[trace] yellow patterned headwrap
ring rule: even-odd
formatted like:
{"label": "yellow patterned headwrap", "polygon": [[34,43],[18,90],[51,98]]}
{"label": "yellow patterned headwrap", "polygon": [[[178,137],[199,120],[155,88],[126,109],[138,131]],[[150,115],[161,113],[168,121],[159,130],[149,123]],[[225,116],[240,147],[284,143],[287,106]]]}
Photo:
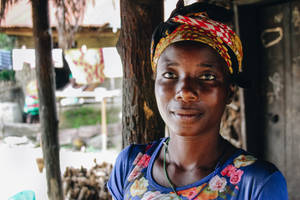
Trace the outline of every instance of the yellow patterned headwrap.
{"label": "yellow patterned headwrap", "polygon": [[228,67],[230,74],[237,74],[242,71],[242,59],[243,55],[241,42],[238,36],[233,32],[231,28],[224,24],[213,20],[209,18],[206,12],[201,12],[184,15],[177,15],[170,18],[168,23],[178,24],[175,29],[171,32],[166,30],[163,36],[156,41],[153,38],[151,46],[151,57],[152,67],[153,71],[156,71],[157,63],[160,56],[165,49],[171,44],[176,42],[189,40],[194,41],[200,42],[208,45],[217,51],[220,55],[225,61]]}

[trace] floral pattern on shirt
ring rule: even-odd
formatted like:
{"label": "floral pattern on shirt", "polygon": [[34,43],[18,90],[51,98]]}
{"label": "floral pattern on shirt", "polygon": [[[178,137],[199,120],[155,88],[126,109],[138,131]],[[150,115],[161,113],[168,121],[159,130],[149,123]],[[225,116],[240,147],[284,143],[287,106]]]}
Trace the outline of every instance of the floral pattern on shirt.
{"label": "floral pattern on shirt", "polygon": [[143,200],[178,200],[178,198],[176,194],[174,193],[161,193],[157,191],[153,192],[154,191],[150,191],[146,193],[145,193],[142,199]]}
{"label": "floral pattern on shirt", "polygon": [[208,184],[206,183],[205,183],[201,185],[200,186],[191,188],[184,190],[178,191],[177,193],[182,196],[187,198],[188,199],[192,199],[198,195],[201,190],[202,192],[203,188]]}
{"label": "floral pattern on shirt", "polygon": [[148,180],[143,177],[142,177],[139,179],[135,180],[133,184],[131,185],[130,190],[131,196],[140,196],[144,194],[147,190],[147,188],[149,184],[148,185]]}
{"label": "floral pattern on shirt", "polygon": [[[148,167],[151,158],[152,157],[147,154],[144,154],[142,153],[140,151],[134,160],[133,165],[135,165],[134,169],[133,169],[128,177],[128,181],[131,182],[137,179],[141,176],[142,172],[142,170]],[[150,149],[151,147],[151,145],[148,145],[146,148],[146,150]]]}
{"label": "floral pattern on shirt", "polygon": [[234,185],[238,184],[239,183],[244,172],[240,169],[238,169],[234,166],[232,165],[228,165],[227,167],[222,170],[221,174],[222,176],[226,176],[230,178],[230,183]]}
{"label": "floral pattern on shirt", "polygon": [[219,194],[219,192],[217,191],[213,191],[209,189],[209,186],[206,186],[202,192],[194,199],[197,200],[212,200],[218,198]]}
{"label": "floral pattern on shirt", "polygon": [[159,191],[150,191],[146,192],[143,196],[141,200],[153,200],[153,199],[161,194]]}
{"label": "floral pattern on shirt", "polygon": [[233,161],[225,166],[221,171],[217,173],[205,183],[201,185],[183,190],[179,190],[176,195],[174,192],[167,193],[163,193],[160,191],[156,191],[155,187],[149,184],[148,180],[146,178],[146,171],[150,161],[151,157],[147,153],[139,153],[134,160],[134,167],[130,174],[128,178],[130,191],[126,199],[136,199],[136,197],[141,200],[167,200],[178,199],[177,194],[184,200],[188,200],[192,199],[199,200],[212,200],[216,199],[221,200],[230,199],[230,197],[235,196],[240,187],[238,186],[242,179],[244,172],[244,167],[248,166],[254,163],[257,159],[252,156],[248,155],[240,155],[233,159]]}
{"label": "floral pattern on shirt", "polygon": [[223,177],[220,177],[217,175],[213,177],[209,182],[209,187],[211,191],[215,191],[224,192],[225,188],[227,184],[227,180]]}
{"label": "floral pattern on shirt", "polygon": [[257,159],[254,157],[250,155],[242,155],[238,156],[237,158],[235,158],[233,162],[235,167],[238,168],[247,166],[253,164]]}

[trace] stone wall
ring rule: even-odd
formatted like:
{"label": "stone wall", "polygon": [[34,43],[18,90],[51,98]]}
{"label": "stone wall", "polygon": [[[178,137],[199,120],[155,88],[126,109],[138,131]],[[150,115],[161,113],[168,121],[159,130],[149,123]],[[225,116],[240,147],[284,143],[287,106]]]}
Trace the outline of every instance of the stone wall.
{"label": "stone wall", "polygon": [[12,122],[10,123],[17,122],[22,122],[22,111],[23,93],[21,87],[16,84],[15,82],[7,81],[0,81],[0,124],[4,122]]}
{"label": "stone wall", "polygon": [[14,82],[10,81],[0,81],[0,102],[19,102],[18,100],[22,94],[22,91],[20,86]]}
{"label": "stone wall", "polygon": [[22,70],[17,70],[15,76],[17,84],[21,86],[23,93],[23,98],[26,91],[26,87],[29,82],[33,80],[36,80],[36,74],[35,69],[31,69],[30,65],[26,63],[25,62]]}
{"label": "stone wall", "polygon": [[19,105],[19,103],[13,102],[3,102],[5,103],[0,103],[0,124],[8,122],[11,123],[15,123],[15,122],[19,123],[22,122],[22,110]]}
{"label": "stone wall", "polygon": [[28,82],[32,80],[35,80],[35,70],[30,68],[29,64],[24,64],[23,70],[20,71],[16,71],[15,77],[17,81],[0,81],[0,118],[1,122],[0,123],[8,122],[10,123],[21,122],[23,121],[22,117],[24,102],[24,96]]}

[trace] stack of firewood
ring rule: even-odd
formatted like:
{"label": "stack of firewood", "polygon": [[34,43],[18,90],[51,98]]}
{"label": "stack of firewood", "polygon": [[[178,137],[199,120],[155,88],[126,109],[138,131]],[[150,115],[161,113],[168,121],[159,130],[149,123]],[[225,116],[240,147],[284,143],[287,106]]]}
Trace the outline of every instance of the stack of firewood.
{"label": "stack of firewood", "polygon": [[95,160],[95,166],[88,170],[86,168],[82,167],[78,169],[70,167],[67,167],[65,172],[63,176],[63,187],[65,199],[70,200],[111,200],[112,198],[109,193],[107,189],[106,184],[109,178],[109,176],[112,170],[112,165],[105,162],[101,164],[97,164]]}
{"label": "stack of firewood", "polygon": [[221,131],[221,135],[235,146],[239,148],[243,146],[242,142],[241,123],[241,106],[239,96],[239,91],[240,90],[236,89],[235,94],[232,100],[231,104],[228,105],[226,110],[225,111],[222,119],[221,128],[220,133]]}

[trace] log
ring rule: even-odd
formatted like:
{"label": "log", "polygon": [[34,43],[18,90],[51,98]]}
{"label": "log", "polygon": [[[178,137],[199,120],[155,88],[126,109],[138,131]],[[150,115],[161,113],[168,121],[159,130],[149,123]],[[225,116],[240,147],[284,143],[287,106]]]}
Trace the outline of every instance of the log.
{"label": "log", "polygon": [[36,137],[37,135],[40,131],[40,126],[39,124],[35,124],[17,123],[0,123],[0,137],[14,136],[18,136],[20,137],[24,136],[31,137]]}
{"label": "log", "polygon": [[142,0],[120,0],[121,14],[121,28],[120,37],[117,46],[123,65],[123,89],[122,126],[123,147],[133,143],[147,143],[160,138],[164,136],[164,125],[157,108],[154,93],[154,85],[153,76],[150,59],[150,48],[151,36],[154,29],[163,19],[163,0],[154,0],[150,1]]}
{"label": "log", "polygon": [[41,141],[46,171],[48,194],[48,198],[51,200],[63,200],[63,195],[61,177],[59,157],[58,127],[58,122],[56,110],[55,93],[54,69],[52,61],[52,43],[50,26],[49,21],[49,6],[47,0],[42,1],[36,0],[32,0],[32,19],[35,42],[36,64],[36,72],[38,89],[41,132]]}

